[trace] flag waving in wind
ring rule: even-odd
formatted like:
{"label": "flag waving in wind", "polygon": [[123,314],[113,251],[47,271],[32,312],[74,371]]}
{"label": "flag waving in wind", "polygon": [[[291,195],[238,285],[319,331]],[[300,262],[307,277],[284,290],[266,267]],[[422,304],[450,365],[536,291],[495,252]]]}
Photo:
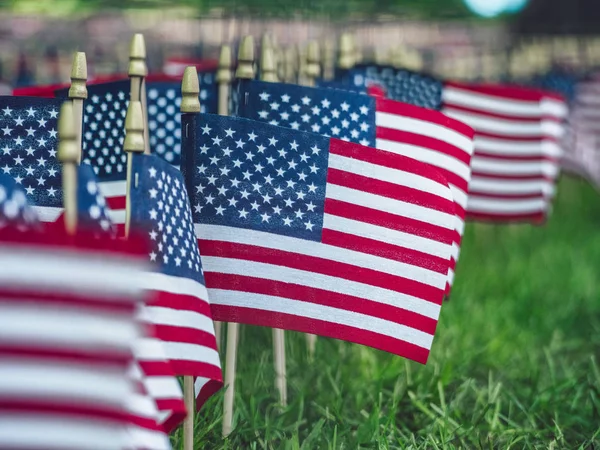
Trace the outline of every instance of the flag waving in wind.
{"label": "flag waving in wind", "polygon": [[190,130],[184,141],[182,166],[194,209],[194,219],[206,282],[215,319],[302,331],[360,343],[401,355],[423,363],[427,360],[442,302],[448,272],[454,223],[454,206],[451,192],[444,178],[431,167],[409,158],[338,140],[243,119],[199,114],[183,115],[182,122]]}

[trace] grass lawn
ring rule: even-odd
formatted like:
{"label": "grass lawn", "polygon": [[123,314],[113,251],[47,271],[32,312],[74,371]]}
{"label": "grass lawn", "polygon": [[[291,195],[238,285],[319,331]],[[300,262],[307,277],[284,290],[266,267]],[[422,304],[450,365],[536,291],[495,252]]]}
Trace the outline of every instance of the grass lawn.
{"label": "grass lawn", "polygon": [[[560,183],[553,213],[546,226],[468,224],[451,301],[444,305],[430,359],[426,367],[374,349],[319,337],[315,361],[308,362],[304,337],[298,333],[286,332],[289,407],[282,411],[277,409],[272,358],[271,329],[241,326],[234,424],[235,430],[227,440],[221,439],[222,392],[208,402],[196,419],[196,449],[520,449],[600,449],[600,196],[586,182],[564,176]],[[174,449],[181,448],[180,434],[173,435]]]}

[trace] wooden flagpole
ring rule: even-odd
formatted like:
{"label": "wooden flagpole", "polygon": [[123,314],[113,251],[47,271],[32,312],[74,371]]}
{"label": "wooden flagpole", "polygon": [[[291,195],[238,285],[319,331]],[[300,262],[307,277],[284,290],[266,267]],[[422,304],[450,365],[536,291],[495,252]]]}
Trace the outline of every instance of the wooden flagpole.
{"label": "wooden flagpole", "polygon": [[[225,385],[226,389],[224,399],[222,436],[226,437],[231,433],[233,426],[233,412],[235,388],[235,379],[238,339],[239,323],[229,322],[227,329],[227,343],[225,373]],[[254,40],[252,36],[245,36],[241,43],[238,54],[238,65],[235,76],[239,79],[254,79]]]}
{"label": "wooden flagpole", "polygon": [[126,195],[126,208],[125,231],[125,238],[129,237],[130,232],[131,212],[131,183],[136,181],[132,179],[132,173],[133,153],[144,153],[144,124],[141,104],[140,101],[130,101],[127,111],[125,122],[125,129],[126,131],[123,145],[123,149],[127,154],[127,172]]}
{"label": "wooden flagpole", "polygon": [[[308,45],[305,72],[302,85],[313,87],[316,85],[316,79],[321,75],[320,60],[320,49],[317,41],[310,41]],[[316,347],[317,336],[306,332],[306,340],[310,359],[313,359]]]}
{"label": "wooden flagpole", "polygon": [[[231,48],[227,45],[223,45],[220,52],[219,65],[216,76],[216,80],[218,84],[218,114],[225,116],[229,115],[229,102],[231,86],[232,76],[231,68],[232,62]],[[221,322],[215,320],[215,336],[219,350],[221,348],[222,326]]]}
{"label": "wooden flagpole", "polygon": [[351,36],[347,33],[343,33],[340,37],[339,48],[339,54],[337,62],[338,69],[343,70],[348,70],[352,68],[355,64],[355,57],[352,40]]}
{"label": "wooden flagpole", "polygon": [[[280,399],[280,403],[283,407],[287,405],[287,391],[286,368],[285,341],[285,334],[283,329],[273,328],[272,333],[273,337],[275,378],[275,385],[279,392]],[[263,45],[261,49],[260,67],[261,71],[260,76],[261,80],[267,82],[277,82],[278,80],[276,72],[276,68],[274,58],[274,51],[271,47]]]}
{"label": "wooden flagpole", "polygon": [[[180,109],[181,113],[200,113],[200,106],[199,95],[200,91],[198,75],[195,67],[191,66],[185,69],[182,81],[182,97]],[[193,450],[194,446],[194,422],[195,404],[194,377],[190,376],[184,376],[184,400],[186,405],[187,415],[183,424],[184,444],[184,450]]]}
{"label": "wooden flagpole", "polygon": [[62,181],[64,213],[65,227],[68,234],[73,235],[76,233],[77,225],[77,167],[80,154],[80,149],[77,143],[77,136],[73,105],[71,101],[65,101],[61,106],[58,124],[58,135],[59,139],[58,152],[58,158],[62,165]]}
{"label": "wooden flagpole", "polygon": [[143,120],[144,154],[150,154],[150,149],[149,134],[147,116],[147,103],[145,88],[145,77],[147,76],[146,51],[145,41],[142,34],[138,33],[133,36],[130,47],[129,63],[128,74],[131,80],[130,91],[130,101],[141,101]]}
{"label": "wooden flagpole", "polygon": [[86,84],[87,78],[87,67],[86,56],[84,52],[77,52],[74,54],[71,73],[71,85],[68,94],[69,97],[72,101],[75,124],[76,141],[79,152],[77,163],[81,163],[82,139],[83,115],[83,102],[88,96]]}

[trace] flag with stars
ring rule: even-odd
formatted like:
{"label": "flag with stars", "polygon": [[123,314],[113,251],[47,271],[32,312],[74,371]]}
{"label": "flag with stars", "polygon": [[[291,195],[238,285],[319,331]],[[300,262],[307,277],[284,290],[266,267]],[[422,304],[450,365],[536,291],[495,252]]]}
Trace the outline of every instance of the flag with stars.
{"label": "flag with stars", "polygon": [[117,230],[110,217],[110,212],[106,200],[102,194],[94,173],[93,169],[90,165],[83,163],[77,167],[78,174],[77,191],[78,226],[83,226],[96,235],[106,235],[116,237]]}
{"label": "flag with stars", "polygon": [[194,222],[214,318],[221,321],[238,322],[308,332],[371,346],[425,363],[429,353],[444,293],[450,259],[454,216],[452,194],[444,177],[430,166],[406,157],[327,137],[234,117],[189,114],[182,117],[183,123],[191,132],[183,138],[183,169],[194,210]]}
{"label": "flag with stars", "polygon": [[456,223],[451,267],[448,276],[448,293],[452,284],[461,241],[464,230],[468,185],[470,178],[470,162],[473,149],[473,129],[438,112],[382,98],[375,98],[350,92],[253,81],[244,81],[240,89],[245,100],[239,107],[240,116],[276,125],[314,132],[403,155],[432,165],[445,176],[452,190],[456,207]]}
{"label": "flag with stars", "polygon": [[26,193],[22,187],[18,185],[14,179],[8,175],[0,173],[0,230],[8,227],[23,231],[36,230],[40,229],[37,215],[34,209],[28,204],[27,200]]}
{"label": "flag with stars", "polygon": [[196,377],[196,395],[199,408],[205,400],[222,386],[222,377],[207,289],[205,285],[189,200],[181,172],[155,156],[135,154],[133,160],[133,178],[135,182],[131,188],[131,227],[139,230],[146,230],[152,246],[149,256],[150,260],[161,268],[161,273],[154,273],[148,280],[148,287],[160,292],[159,300],[146,309],[147,319],[154,324],[158,336],[163,340],[168,357],[178,375],[192,375]]}
{"label": "flag with stars", "polygon": [[63,202],[61,190],[61,165],[57,158],[57,147],[58,143],[57,124],[61,100],[46,98],[22,97],[0,97],[0,173],[11,176],[25,192],[28,201],[36,211],[41,222],[55,222],[61,215]]}

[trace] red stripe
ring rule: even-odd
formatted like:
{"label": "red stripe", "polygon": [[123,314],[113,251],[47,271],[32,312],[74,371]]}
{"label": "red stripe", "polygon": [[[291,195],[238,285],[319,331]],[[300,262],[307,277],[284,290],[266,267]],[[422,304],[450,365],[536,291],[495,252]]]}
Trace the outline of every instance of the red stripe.
{"label": "red stripe", "polygon": [[413,219],[409,217],[394,214],[328,198],[325,202],[324,213],[372,224],[394,230],[407,233],[445,243],[451,242],[453,231],[439,226]]}
{"label": "red stripe", "polygon": [[128,367],[132,360],[130,350],[126,349],[120,352],[116,348],[107,349],[105,348],[91,347],[83,349],[70,348],[64,349],[56,346],[48,347],[48,344],[39,341],[22,343],[22,342],[7,343],[0,340],[0,355],[14,359],[21,359],[28,360],[35,359],[36,363],[56,364],[56,363],[73,365],[74,366],[98,366],[102,369],[107,367],[124,368]]}
{"label": "red stripe", "polygon": [[0,412],[12,411],[13,413],[36,414],[47,414],[51,417],[56,418],[57,416],[64,417],[68,424],[68,420],[66,416],[72,416],[80,419],[85,418],[93,421],[100,420],[106,420],[119,423],[130,423],[131,419],[131,415],[123,410],[121,405],[94,405],[87,403],[83,403],[82,399],[78,399],[77,403],[61,398],[55,397],[48,398],[45,402],[43,398],[37,397],[34,399],[14,399],[1,397],[0,406]]}
{"label": "red stripe", "polygon": [[175,310],[184,311],[192,311],[206,316],[210,318],[210,306],[208,302],[195,296],[181,294],[163,291],[159,291],[152,302],[147,305],[157,307],[162,307]]}
{"label": "red stripe", "polygon": [[[491,121],[495,119],[502,119],[522,123],[540,123],[543,116],[543,114],[540,103],[530,102],[532,106],[537,106],[539,109],[539,116],[534,116],[534,117],[515,114],[507,114],[474,107],[465,106],[462,104],[447,103],[445,106],[445,110],[449,109],[465,113],[473,114],[482,118],[488,119]],[[476,130],[475,134],[477,134]]]}
{"label": "red stripe", "polygon": [[188,360],[174,359],[169,359],[175,372],[179,376],[191,376],[207,378],[220,382],[222,382],[222,373],[221,368],[205,362]]}
{"label": "red stripe", "polygon": [[109,209],[113,211],[118,210],[125,210],[126,208],[126,196],[122,195],[117,195],[119,196],[110,197],[106,197],[106,202]]}
{"label": "red stripe", "polygon": [[340,279],[345,279],[394,291],[414,296],[437,304],[441,304],[443,290],[406,278],[331,260],[323,258],[256,246],[219,241],[213,241],[199,240],[201,254],[205,256],[214,256],[252,261],[328,275]]}
{"label": "red stripe", "polygon": [[521,193],[523,194],[515,193],[498,193],[479,191],[475,190],[471,190],[468,195],[479,197],[489,198],[504,199],[535,199],[544,197],[545,193],[541,191],[534,193]]}
{"label": "red stripe", "polygon": [[376,138],[383,139],[432,150],[452,157],[468,165],[471,158],[470,154],[459,148],[447,142],[427,136],[407,131],[376,126]]}
{"label": "red stripe", "polygon": [[[367,315],[410,327],[433,335],[435,331],[437,320],[391,305],[372,301],[353,296],[297,284],[268,280],[256,277],[226,274],[213,272],[206,272],[207,283],[214,289],[232,290],[279,297],[311,303]],[[231,317],[215,315],[221,306],[213,304],[212,307],[215,320],[230,321]],[[273,322],[269,326],[278,327],[279,322]]]}
{"label": "red stripe", "polygon": [[214,334],[197,329],[174,325],[168,325],[156,324],[156,334],[158,338],[166,342],[186,343],[203,346],[212,349],[216,349],[216,340]]}
{"label": "red stripe", "polygon": [[184,401],[160,400],[156,400],[157,407],[159,411],[168,411],[170,412],[166,419],[162,423],[162,427],[165,432],[170,434],[181,425],[187,415]]}
{"label": "red stripe", "polygon": [[382,335],[377,333],[339,324],[287,314],[278,313],[250,308],[234,307],[219,305],[213,305],[213,311],[216,318],[227,317],[236,320],[231,321],[254,325],[272,327],[273,323],[278,324],[278,328],[310,333],[353,342],[389,352],[425,364],[429,354],[429,350],[417,346],[401,340]]}
{"label": "red stripe", "polygon": [[492,179],[507,180],[533,180],[548,181],[553,179],[542,174],[522,175],[512,175],[491,173],[474,171],[472,174],[472,180],[479,178],[485,179],[486,178]]}
{"label": "red stripe", "polygon": [[520,214],[489,213],[480,213],[468,212],[467,218],[471,220],[499,222],[512,222],[517,221],[521,222],[526,221],[531,222],[537,224],[545,220],[545,212],[528,213]]}
{"label": "red stripe", "polygon": [[542,154],[534,155],[513,155],[494,153],[489,153],[480,150],[476,150],[476,158],[483,158],[496,160],[503,161],[511,161],[516,163],[521,162],[546,162],[544,161],[552,162],[558,164],[559,159],[551,156]]}
{"label": "red stripe", "polygon": [[454,213],[454,201],[442,197],[416,189],[352,173],[336,169],[328,168],[327,183],[342,186],[356,190],[369,193],[403,202],[422,206],[431,209],[452,214]]}
{"label": "red stripe", "polygon": [[403,116],[439,125],[461,134],[471,139],[473,138],[473,129],[465,123],[452,118],[440,112],[384,98],[376,98],[376,111],[386,113]]}
{"label": "red stripe", "polygon": [[213,380],[208,381],[203,385],[198,394],[196,398],[196,410],[200,411],[202,407],[209,398],[223,387],[223,382],[218,380]]}
{"label": "red stripe", "polygon": [[332,138],[330,140],[330,153],[367,162],[372,164],[394,169],[415,174],[437,182],[442,185],[447,186],[447,183],[444,177],[436,171],[429,165],[408,157],[381,150],[374,149]]}
{"label": "red stripe", "polygon": [[498,97],[503,100],[510,99],[519,101],[520,103],[525,102],[539,101],[545,96],[551,96],[551,93],[546,91],[530,88],[520,87],[511,85],[491,84],[472,84],[457,82],[447,82],[446,86],[463,90],[468,94],[469,92],[483,94]]}

